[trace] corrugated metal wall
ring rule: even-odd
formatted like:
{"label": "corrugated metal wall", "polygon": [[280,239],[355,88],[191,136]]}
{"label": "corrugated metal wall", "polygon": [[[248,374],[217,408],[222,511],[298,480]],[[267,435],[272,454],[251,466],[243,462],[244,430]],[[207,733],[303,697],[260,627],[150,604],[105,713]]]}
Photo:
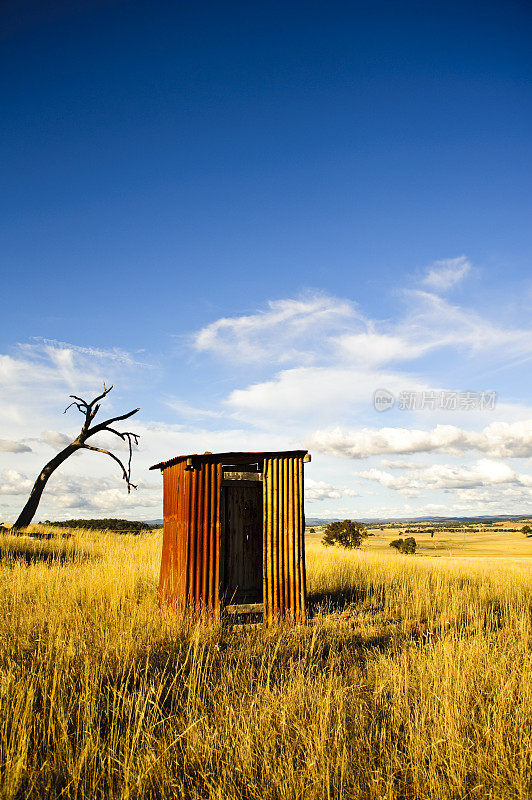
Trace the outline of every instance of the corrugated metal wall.
{"label": "corrugated metal wall", "polygon": [[187,607],[198,614],[205,611],[218,617],[220,612],[219,585],[220,553],[220,496],[222,473],[222,464],[206,463],[197,465],[194,470],[187,470],[185,461],[166,468],[163,473],[164,487],[163,514],[164,518],[163,548],[159,588],[159,602],[181,608]]}
{"label": "corrugated metal wall", "polygon": [[304,493],[303,461],[301,457],[274,457],[265,459],[263,468],[264,536],[263,558],[264,564],[264,621],[269,625],[278,620],[289,620],[300,623],[305,621],[305,605],[306,583],[304,533],[305,528],[303,499]]}

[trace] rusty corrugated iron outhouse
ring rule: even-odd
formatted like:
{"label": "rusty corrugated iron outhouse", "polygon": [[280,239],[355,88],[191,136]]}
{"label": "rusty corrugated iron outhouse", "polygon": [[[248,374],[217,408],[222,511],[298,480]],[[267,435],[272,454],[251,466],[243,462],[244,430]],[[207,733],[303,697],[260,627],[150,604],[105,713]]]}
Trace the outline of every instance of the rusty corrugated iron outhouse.
{"label": "rusty corrugated iron outhouse", "polygon": [[163,475],[163,546],[159,587],[159,601],[198,614],[206,613],[219,619],[222,609],[229,613],[262,612],[267,625],[279,620],[301,622],[305,621],[305,609],[304,484],[303,463],[311,459],[305,450],[292,451],[213,453],[182,456],[154,465],[151,469],[160,469]]}

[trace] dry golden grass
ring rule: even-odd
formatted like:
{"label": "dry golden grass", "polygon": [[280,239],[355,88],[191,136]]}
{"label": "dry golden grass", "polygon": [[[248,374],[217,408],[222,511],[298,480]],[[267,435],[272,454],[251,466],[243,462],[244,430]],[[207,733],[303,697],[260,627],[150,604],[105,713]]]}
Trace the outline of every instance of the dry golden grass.
{"label": "dry golden grass", "polygon": [[78,532],[64,540],[59,538],[46,540],[1,536],[0,791],[1,798],[215,798],[250,800],[294,798],[492,798],[499,800],[531,797],[532,735],[532,574],[528,562],[477,561],[402,557],[386,550],[349,553],[308,546],[308,580],[313,622],[299,628],[224,629],[218,626],[194,625],[156,608],[156,586],[161,544],[160,532],[138,536]]}

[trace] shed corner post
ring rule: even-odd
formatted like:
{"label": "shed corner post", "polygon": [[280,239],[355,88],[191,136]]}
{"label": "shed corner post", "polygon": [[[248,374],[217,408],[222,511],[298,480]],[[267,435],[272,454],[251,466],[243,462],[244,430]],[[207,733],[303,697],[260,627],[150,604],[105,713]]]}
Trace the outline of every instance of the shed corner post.
{"label": "shed corner post", "polygon": [[300,541],[300,605],[301,610],[300,615],[300,622],[305,623],[307,618],[306,611],[306,565],[305,542],[305,520],[304,497],[304,463],[310,462],[310,454],[307,453],[303,458],[299,459],[298,467],[299,477],[299,490],[300,496],[299,500],[300,514],[300,531],[299,535]]}

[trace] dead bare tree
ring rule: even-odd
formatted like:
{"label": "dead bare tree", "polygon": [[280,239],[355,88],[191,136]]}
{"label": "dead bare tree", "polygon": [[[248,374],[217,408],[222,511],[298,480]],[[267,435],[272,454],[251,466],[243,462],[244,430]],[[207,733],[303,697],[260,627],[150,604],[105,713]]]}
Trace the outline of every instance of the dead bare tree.
{"label": "dead bare tree", "polygon": [[[71,455],[81,449],[89,450],[106,454],[119,464],[129,493],[132,488],[138,487],[131,483],[131,465],[133,444],[137,445],[139,436],[129,431],[121,432],[112,427],[113,424],[127,419],[138,412],[138,408],[124,414],[107,419],[95,425],[91,425],[100,408],[100,401],[106,397],[114,386],[106,387],[104,382],[102,393],[90,402],[74,395],[69,395],[73,400],[65,410],[64,414],[74,405],[85,418],[79,435],[44,466],[31,491],[29,498],[12,528],[13,531],[26,528],[31,522],[35,514],[45,487],[48,480],[54,471]],[[127,469],[118,457],[108,450],[87,444],[87,439],[101,432],[107,432],[115,435],[128,443],[129,453]]]}

